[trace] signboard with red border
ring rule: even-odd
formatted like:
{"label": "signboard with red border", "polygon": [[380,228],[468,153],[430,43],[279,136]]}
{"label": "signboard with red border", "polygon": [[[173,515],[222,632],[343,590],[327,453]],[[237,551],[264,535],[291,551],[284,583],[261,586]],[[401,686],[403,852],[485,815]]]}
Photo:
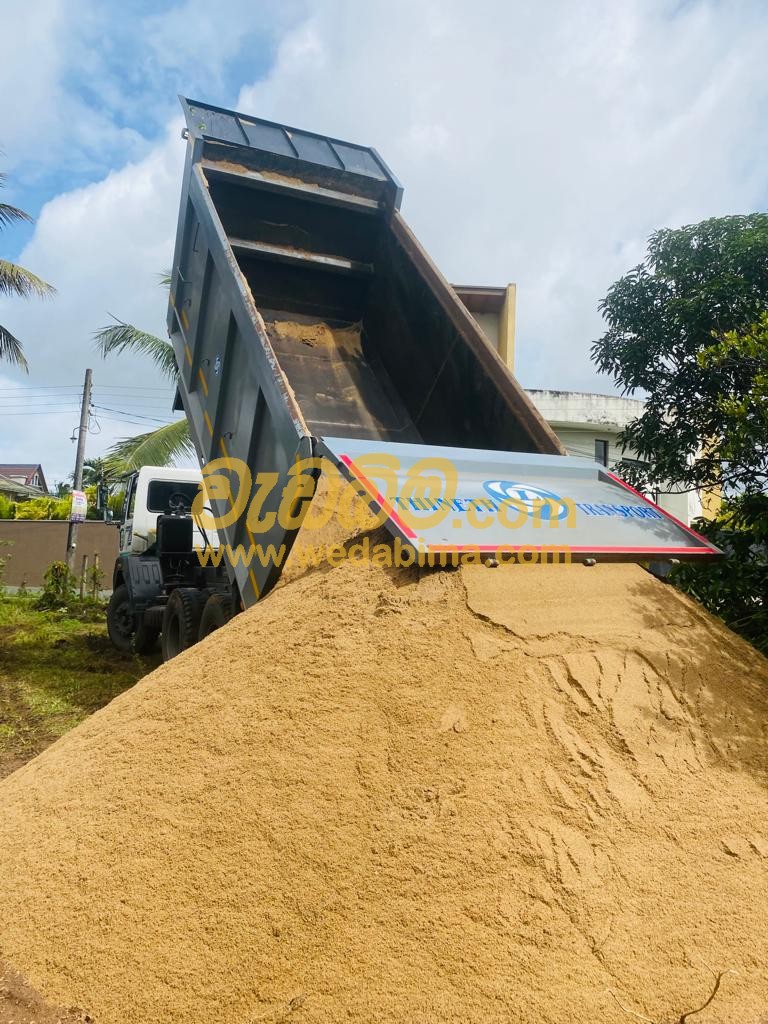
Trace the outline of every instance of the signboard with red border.
{"label": "signboard with red border", "polygon": [[717,547],[596,462],[573,457],[428,446],[339,438],[322,438],[320,447],[384,514],[389,532],[424,553],[568,550],[573,560],[597,559],[606,561],[697,560],[723,556]]}

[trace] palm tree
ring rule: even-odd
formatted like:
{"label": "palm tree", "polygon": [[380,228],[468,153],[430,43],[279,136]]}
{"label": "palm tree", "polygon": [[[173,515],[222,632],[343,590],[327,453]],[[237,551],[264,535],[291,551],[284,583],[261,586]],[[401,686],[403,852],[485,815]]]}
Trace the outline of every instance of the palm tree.
{"label": "palm tree", "polygon": [[93,486],[102,482],[106,475],[106,468],[103,458],[99,457],[84,459],[82,474],[82,479],[83,487]]}
{"label": "palm tree", "polygon": [[[105,461],[112,475],[129,472],[145,465],[167,465],[182,457],[194,454],[194,447],[190,438],[186,419],[181,419],[144,434],[119,440],[108,450]],[[175,383],[178,377],[178,368],[171,343],[115,318],[115,323],[97,331],[95,335],[96,344],[102,356],[131,352],[149,357],[165,378]],[[164,273],[161,277],[161,284],[166,287],[170,284],[170,276]]]}
{"label": "palm tree", "polygon": [[[29,271],[9,261],[0,258],[0,294],[17,295],[26,298],[33,296],[44,298],[52,296],[55,292],[54,287]],[[22,343],[6,328],[0,325],[0,358],[12,363],[28,372],[28,364],[23,352]],[[33,223],[33,218],[21,209],[7,204],[0,203],[0,229],[14,222]],[[4,187],[6,176],[0,172],[0,187]]]}

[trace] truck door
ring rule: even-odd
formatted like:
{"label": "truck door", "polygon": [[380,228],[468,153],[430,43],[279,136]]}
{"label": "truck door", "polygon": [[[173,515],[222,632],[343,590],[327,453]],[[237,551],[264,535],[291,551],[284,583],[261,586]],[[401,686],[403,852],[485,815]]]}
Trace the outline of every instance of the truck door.
{"label": "truck door", "polygon": [[133,474],[127,481],[125,497],[123,505],[122,516],[120,527],[119,548],[121,552],[126,552],[131,550],[133,535],[133,520],[136,496],[138,478],[138,474]]}

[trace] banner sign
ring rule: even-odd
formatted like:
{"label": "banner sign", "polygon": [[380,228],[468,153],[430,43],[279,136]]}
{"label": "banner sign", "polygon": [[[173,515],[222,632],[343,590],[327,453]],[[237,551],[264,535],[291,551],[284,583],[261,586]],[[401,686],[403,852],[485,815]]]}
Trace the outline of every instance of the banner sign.
{"label": "banner sign", "polygon": [[74,490],[71,496],[71,511],[70,518],[72,522],[83,522],[86,518],[88,505],[86,495],[84,491]]}
{"label": "banner sign", "polygon": [[567,549],[574,559],[630,561],[713,558],[723,552],[596,462],[577,457],[465,449],[340,438],[322,438],[321,447],[351,482],[355,482],[387,516],[386,524],[391,533],[420,551],[435,552],[548,550],[554,547]]}

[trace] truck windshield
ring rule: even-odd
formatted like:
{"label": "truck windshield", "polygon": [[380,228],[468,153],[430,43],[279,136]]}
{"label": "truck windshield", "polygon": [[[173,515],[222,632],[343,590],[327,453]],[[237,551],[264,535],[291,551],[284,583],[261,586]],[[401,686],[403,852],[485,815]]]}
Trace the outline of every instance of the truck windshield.
{"label": "truck windshield", "polygon": [[[153,480],[149,482],[147,503],[149,512],[166,513],[171,511],[170,497],[183,494],[186,500],[185,504],[190,509],[199,489],[199,483],[183,481]],[[179,501],[175,498],[174,505]]]}

